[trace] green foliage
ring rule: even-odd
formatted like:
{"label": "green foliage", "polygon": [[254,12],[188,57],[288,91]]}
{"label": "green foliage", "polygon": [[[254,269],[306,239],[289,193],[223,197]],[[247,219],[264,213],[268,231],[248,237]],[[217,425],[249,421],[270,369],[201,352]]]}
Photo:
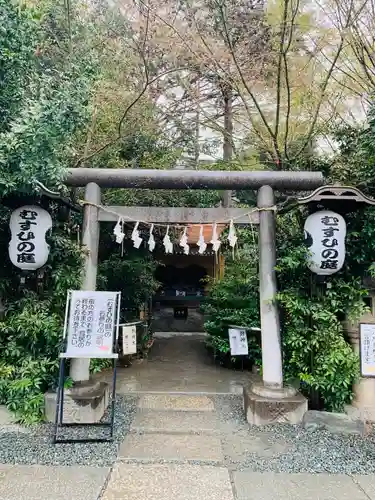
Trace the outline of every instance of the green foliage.
{"label": "green foliage", "polygon": [[113,253],[100,264],[100,287],[107,290],[121,291],[121,295],[122,311],[124,315],[128,309],[130,316],[121,319],[131,320],[138,319],[139,309],[144,303],[148,301],[158,288],[159,284],[154,277],[154,273],[157,266],[157,262],[153,258],[139,250],[126,252],[123,257],[117,251],[112,247]]}
{"label": "green foliage", "polygon": [[0,323],[0,403],[6,404],[18,421],[27,424],[35,423],[43,418],[44,410],[44,392],[56,383],[58,371],[58,354],[61,347],[62,331],[67,290],[71,288],[76,289],[80,287],[82,266],[82,255],[79,247],[66,236],[66,227],[57,228],[55,223],[54,233],[50,241],[51,249],[49,263],[45,270],[44,281],[36,292],[36,277],[30,274],[25,285],[14,288],[14,283],[19,281],[19,274],[4,261],[0,270],[3,276],[2,283],[3,295],[6,299],[6,316]]}
{"label": "green foliage", "polygon": [[72,155],[73,140],[76,131],[86,123],[88,116],[88,106],[94,66],[92,61],[86,57],[74,58],[66,52],[64,58],[51,60],[49,48],[59,41],[53,38],[46,32],[45,19],[52,20],[55,14],[55,7],[51,4],[30,8],[18,6],[10,0],[0,0],[0,62],[1,68],[0,127],[0,196],[18,190],[29,191],[35,188],[35,181],[40,180],[49,186],[60,186],[66,168]]}
{"label": "green foliage", "polygon": [[[7,196],[8,200],[20,193],[31,195],[38,180],[51,188],[61,187],[61,181],[74,155],[75,136],[78,130],[86,125],[90,110],[89,101],[92,86],[97,72],[95,55],[90,49],[80,54],[73,49],[73,44],[87,32],[80,18],[75,15],[71,23],[67,23],[64,6],[48,0],[34,1],[32,6],[7,0],[0,0],[0,198]],[[52,204],[48,209],[53,215],[54,222],[50,245],[50,258],[41,273],[25,273],[26,283],[20,284],[20,272],[10,264],[7,254],[9,237],[7,228],[10,211],[2,209],[0,213],[0,296],[5,307],[5,317],[0,319],[0,403],[6,404],[20,422],[33,423],[43,418],[43,392],[55,384],[67,289],[80,288],[82,265],[81,249],[72,241],[72,222],[61,224]],[[36,204],[42,200],[35,198]]]}
{"label": "green foliage", "polygon": [[25,80],[26,76],[33,66],[35,48],[35,38],[37,29],[37,25],[30,14],[24,11],[19,12],[12,4],[9,0],[0,0],[0,48],[1,83],[0,104],[0,132],[6,131],[9,120],[12,116],[19,108],[19,102],[22,96],[22,84]]}
{"label": "green foliage", "polygon": [[[205,317],[205,329],[209,336],[207,341],[208,345],[222,362],[230,357],[230,351],[228,335],[228,325],[234,325],[248,327],[259,327],[259,309],[256,235],[250,227],[239,231],[239,239],[243,244],[234,257],[228,251],[226,255],[224,276],[219,280],[212,280],[209,295],[203,306]],[[260,364],[260,350],[259,343],[250,330],[248,334],[249,352],[248,357],[250,364]]]}
{"label": "green foliage", "polygon": [[[319,283],[306,269],[307,251],[302,242],[302,230],[297,231],[300,226],[295,216],[289,215],[280,220],[279,231],[284,237],[279,243],[278,275],[281,290],[278,296],[282,314],[282,337],[284,349],[284,361],[285,377],[287,381],[299,380],[303,392],[311,397],[315,392],[323,402],[324,408],[330,411],[342,411],[345,404],[350,402],[352,397],[352,386],[359,374],[359,359],[345,337],[342,322],[346,318],[357,319],[365,310],[363,299],[367,293],[362,286],[359,278],[347,277],[343,272],[329,279],[329,287]],[[350,246],[348,258],[350,262]]]}

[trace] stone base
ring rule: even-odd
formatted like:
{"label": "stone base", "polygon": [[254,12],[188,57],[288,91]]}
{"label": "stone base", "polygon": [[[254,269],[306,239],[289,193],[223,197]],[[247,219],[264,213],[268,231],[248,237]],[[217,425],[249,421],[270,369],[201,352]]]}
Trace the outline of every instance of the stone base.
{"label": "stone base", "polygon": [[342,413],[334,413],[322,411],[309,410],[304,416],[303,421],[303,427],[309,431],[317,431],[323,429],[335,434],[356,435],[366,435],[366,425],[364,421],[357,418],[352,418],[354,415],[352,417]]}
{"label": "stone base", "polygon": [[308,408],[307,399],[301,394],[290,389],[275,391],[271,398],[267,390],[267,395],[258,395],[259,391],[257,387],[253,389],[252,387],[244,387],[244,407],[246,418],[249,424],[260,426],[264,425],[280,423],[295,424],[301,423],[304,415]]}
{"label": "stone base", "polygon": [[[101,420],[109,403],[109,384],[102,382],[98,382],[86,381],[70,389],[64,390],[64,404],[63,423],[95,423]],[[45,395],[45,418],[47,422],[55,422],[56,402],[56,392],[47,392]]]}
{"label": "stone base", "polygon": [[353,407],[355,407],[360,414],[361,418],[369,422],[375,422],[375,378],[360,378],[354,386],[354,399],[352,403]]}

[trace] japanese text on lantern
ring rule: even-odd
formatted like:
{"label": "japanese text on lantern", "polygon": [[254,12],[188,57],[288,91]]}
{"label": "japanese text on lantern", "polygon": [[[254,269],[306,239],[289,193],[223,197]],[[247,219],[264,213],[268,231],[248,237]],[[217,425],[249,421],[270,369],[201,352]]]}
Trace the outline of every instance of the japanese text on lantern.
{"label": "japanese text on lantern", "polygon": [[335,232],[339,231],[339,219],[336,217],[327,215],[321,218],[322,228],[322,239],[321,241],[323,248],[321,252],[321,262],[320,269],[327,269],[338,270],[338,261],[339,251],[336,247],[340,246],[336,237],[335,239]]}
{"label": "japanese text on lantern", "polygon": [[46,232],[52,228],[52,219],[49,213],[41,207],[29,205],[21,207],[13,211],[11,216],[9,225],[11,234],[11,239],[9,243],[9,256],[12,263],[17,267],[23,270],[36,270],[44,266],[48,259],[49,253],[49,246],[46,241]]}
{"label": "japanese text on lantern", "polygon": [[32,241],[35,240],[35,234],[33,230],[33,226],[37,226],[38,222],[38,214],[36,211],[25,209],[20,212],[19,217],[20,219],[18,224],[19,226],[19,231],[17,235],[18,242],[17,243],[17,262],[31,264],[35,263],[35,243]]}

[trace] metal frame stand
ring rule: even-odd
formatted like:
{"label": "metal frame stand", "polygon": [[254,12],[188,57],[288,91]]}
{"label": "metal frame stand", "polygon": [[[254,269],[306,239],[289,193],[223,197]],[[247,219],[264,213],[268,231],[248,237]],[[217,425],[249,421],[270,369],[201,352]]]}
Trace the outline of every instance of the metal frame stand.
{"label": "metal frame stand", "polygon": [[[53,438],[52,440],[53,444],[62,443],[91,443],[113,442],[116,395],[117,365],[118,355],[119,322],[120,314],[120,307],[121,293],[116,291],[116,305],[117,311],[116,318],[116,323],[112,340],[112,353],[102,356],[79,355],[79,358],[112,359],[113,363],[112,398],[111,403],[110,420],[105,422],[85,423],[64,423],[63,419],[64,411],[64,395],[65,363],[66,359],[76,359],[75,354],[71,355],[68,352],[60,353],[59,378],[56,399],[56,409]],[[64,427],[102,427],[109,428],[109,436],[105,438],[67,438],[58,439],[59,430]],[[64,326],[63,340],[63,344],[66,349],[67,342],[67,333],[70,310],[72,291],[68,291],[67,297]]]}
{"label": "metal frame stand", "polygon": [[[53,444],[72,443],[94,443],[113,442],[116,395],[117,363],[117,357],[113,359],[113,369],[112,394],[110,420],[106,422],[88,423],[63,423],[64,403],[64,389],[65,367],[65,362],[66,358],[62,355],[60,359],[59,375],[59,379],[57,393],[56,408],[54,429],[53,440]],[[109,428],[109,436],[106,438],[58,438],[59,430],[65,427],[102,427]]]}

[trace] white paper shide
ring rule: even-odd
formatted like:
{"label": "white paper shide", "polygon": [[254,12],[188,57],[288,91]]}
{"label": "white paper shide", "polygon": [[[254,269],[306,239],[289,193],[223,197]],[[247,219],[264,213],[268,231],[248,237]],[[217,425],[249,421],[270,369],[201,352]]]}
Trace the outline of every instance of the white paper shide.
{"label": "white paper shide", "polygon": [[74,291],[71,294],[69,319],[67,331],[67,348],[66,353],[70,358],[89,356],[93,358],[99,358],[111,355],[113,351],[113,342],[115,331],[117,325],[116,316],[116,306],[118,294],[114,292]]}
{"label": "white paper shide", "polygon": [[361,370],[361,377],[375,377],[375,324],[360,324],[360,348]]}
{"label": "white paper shide", "polygon": [[9,244],[9,256],[12,263],[17,267],[23,270],[36,270],[45,265],[48,259],[50,248],[46,241],[46,234],[52,227],[52,219],[49,213],[39,206],[24,206],[14,210],[11,216],[10,221],[11,240]]}
{"label": "white paper shide", "polygon": [[304,227],[305,242],[310,254],[308,257],[308,267],[314,273],[320,275],[331,275],[339,271],[343,266],[345,259],[346,222],[341,215],[332,211],[322,210],[312,214],[306,219]]}
{"label": "white paper shide", "polygon": [[248,355],[248,344],[246,330],[241,328],[231,328],[228,330],[230,346],[231,354],[234,356],[239,355]]}

